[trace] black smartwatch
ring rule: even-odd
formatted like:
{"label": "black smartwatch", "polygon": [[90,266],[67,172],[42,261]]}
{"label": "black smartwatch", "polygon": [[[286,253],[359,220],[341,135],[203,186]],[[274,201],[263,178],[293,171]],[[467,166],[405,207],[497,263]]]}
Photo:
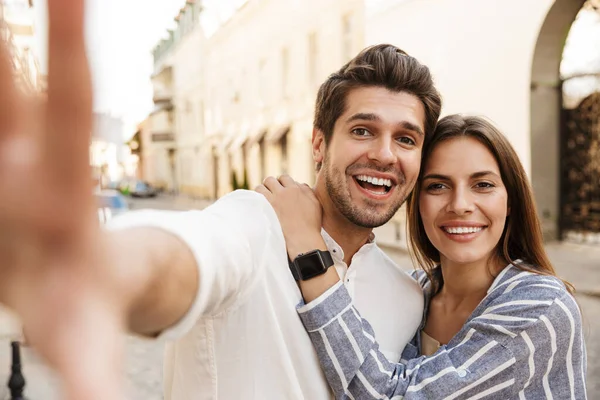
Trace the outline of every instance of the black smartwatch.
{"label": "black smartwatch", "polygon": [[325,273],[329,267],[335,264],[329,251],[314,250],[309,252],[300,254],[292,261],[288,258],[290,270],[296,281],[303,280],[307,280]]}

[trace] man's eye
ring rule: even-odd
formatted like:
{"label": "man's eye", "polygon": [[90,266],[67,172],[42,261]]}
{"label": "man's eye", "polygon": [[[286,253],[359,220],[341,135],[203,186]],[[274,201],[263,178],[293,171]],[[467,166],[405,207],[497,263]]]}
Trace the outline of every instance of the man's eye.
{"label": "man's eye", "polygon": [[414,140],[412,138],[408,137],[402,137],[398,138],[398,140],[400,143],[407,144],[413,146],[416,144]]}
{"label": "man's eye", "polygon": [[352,130],[352,133],[358,136],[365,136],[370,135],[370,133],[367,129],[363,128],[356,128]]}

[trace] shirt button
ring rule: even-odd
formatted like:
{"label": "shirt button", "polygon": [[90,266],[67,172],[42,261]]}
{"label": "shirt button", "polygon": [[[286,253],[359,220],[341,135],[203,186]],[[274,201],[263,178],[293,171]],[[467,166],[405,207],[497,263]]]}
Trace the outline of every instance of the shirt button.
{"label": "shirt button", "polygon": [[464,378],[467,374],[468,373],[464,370],[461,369],[457,371],[458,376],[462,378]]}

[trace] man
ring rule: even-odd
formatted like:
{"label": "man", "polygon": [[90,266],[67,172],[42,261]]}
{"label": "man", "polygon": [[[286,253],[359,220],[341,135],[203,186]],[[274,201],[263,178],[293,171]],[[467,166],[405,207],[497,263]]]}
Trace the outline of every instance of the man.
{"label": "man", "polygon": [[[331,395],[310,341],[295,311],[302,296],[289,269],[284,238],[274,209],[262,195],[245,190],[231,193],[203,211],[182,212],[140,211],[115,220],[109,232],[98,229],[90,190],[87,146],[91,124],[91,88],[83,41],[83,0],[50,0],[48,100],[41,107],[28,105],[13,84],[5,46],[0,56],[0,134],[1,167],[0,192],[5,200],[0,212],[2,231],[0,238],[0,300],[21,314],[30,341],[63,376],[68,399],[113,399],[119,397],[121,333],[126,330],[137,334],[172,339],[165,362],[165,391],[167,399],[327,399]],[[352,294],[357,307],[372,324],[385,355],[395,361],[421,322],[423,304],[421,291],[373,242],[372,228],[386,223],[404,202],[418,176],[422,146],[434,128],[442,105],[427,68],[392,45],[382,45],[369,48],[325,81],[318,93],[313,137],[313,157],[319,169],[315,189],[323,204],[323,232],[332,260],[325,253],[295,258],[299,282],[325,270],[332,262]]]}

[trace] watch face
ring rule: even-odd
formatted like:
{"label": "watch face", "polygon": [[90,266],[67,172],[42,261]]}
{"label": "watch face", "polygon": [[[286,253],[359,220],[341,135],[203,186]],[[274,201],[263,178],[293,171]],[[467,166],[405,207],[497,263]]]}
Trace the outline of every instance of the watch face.
{"label": "watch face", "polygon": [[297,266],[298,266],[303,280],[309,279],[313,277],[324,273],[327,269],[327,268],[323,259],[318,251],[314,251],[309,253],[298,256],[296,259]]}

